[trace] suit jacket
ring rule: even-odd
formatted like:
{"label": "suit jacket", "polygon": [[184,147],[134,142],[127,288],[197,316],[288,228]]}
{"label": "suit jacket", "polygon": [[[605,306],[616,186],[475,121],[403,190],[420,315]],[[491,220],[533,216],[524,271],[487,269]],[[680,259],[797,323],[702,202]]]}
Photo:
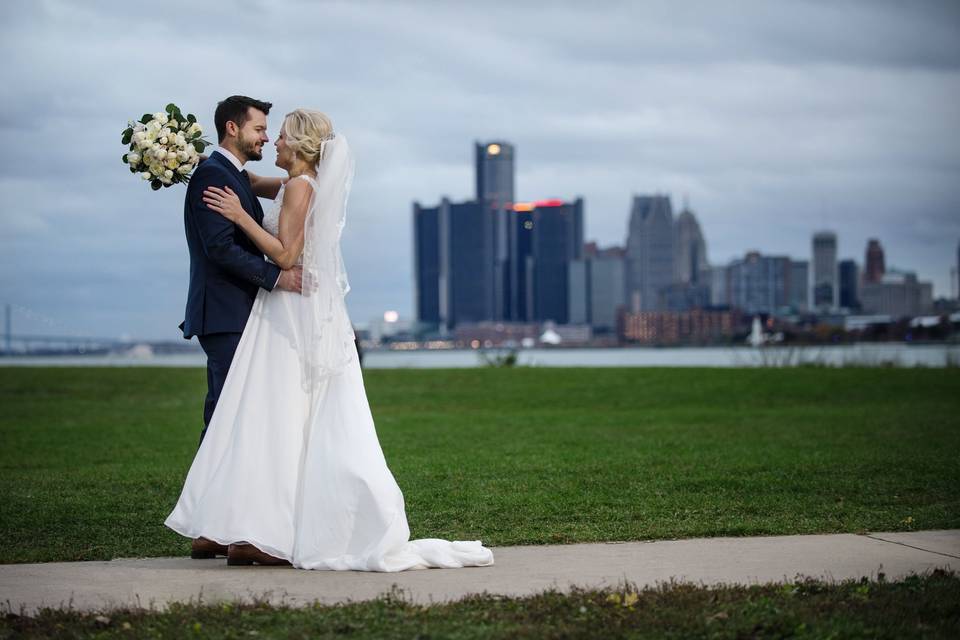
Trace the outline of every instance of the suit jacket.
{"label": "suit jacket", "polygon": [[241,172],[223,155],[215,152],[197,167],[189,181],[184,208],[184,224],[190,259],[190,278],[184,321],[180,326],[186,339],[192,336],[243,331],[259,288],[272,290],[281,272],[278,266],[265,260],[264,255],[239,227],[206,206],[202,199],[203,192],[208,186],[230,187],[238,196],[245,210],[261,225],[264,213],[253,192],[246,174]]}

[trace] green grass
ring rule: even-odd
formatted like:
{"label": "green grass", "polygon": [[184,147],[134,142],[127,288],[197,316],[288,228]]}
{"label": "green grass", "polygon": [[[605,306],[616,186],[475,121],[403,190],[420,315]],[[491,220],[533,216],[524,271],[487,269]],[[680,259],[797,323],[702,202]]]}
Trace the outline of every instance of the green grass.
{"label": "green grass", "polygon": [[[479,538],[489,545],[532,544],[690,537],[960,528],[960,369],[547,369],[371,370],[364,377],[386,459],[404,492],[412,537]],[[0,369],[0,563],[186,554],[189,543],[161,525],[175,502],[196,447],[206,378],[202,369]]]}
{"label": "green grass", "polygon": [[428,606],[413,605],[396,592],[369,602],[331,606],[317,605],[298,609],[257,604],[174,604],[165,612],[131,610],[85,613],[61,609],[44,611],[33,617],[10,615],[0,621],[0,638],[41,638],[45,637],[98,638],[376,638],[710,638],[956,638],[960,633],[960,579],[953,573],[938,571],[926,576],[913,576],[894,583],[861,580],[830,584],[809,580],[783,585],[704,587],[675,583],[638,591],[629,585],[607,590],[578,590],[566,595],[551,591],[522,599],[483,595],[471,596],[453,603]]}

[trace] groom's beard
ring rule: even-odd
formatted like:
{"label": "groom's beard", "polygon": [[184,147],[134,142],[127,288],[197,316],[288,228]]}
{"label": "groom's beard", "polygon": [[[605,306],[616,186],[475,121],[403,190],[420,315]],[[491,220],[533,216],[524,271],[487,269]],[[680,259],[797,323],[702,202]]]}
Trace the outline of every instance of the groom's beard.
{"label": "groom's beard", "polygon": [[241,137],[238,140],[239,151],[246,157],[246,160],[253,160],[258,161],[262,159],[262,154],[259,140],[248,140]]}

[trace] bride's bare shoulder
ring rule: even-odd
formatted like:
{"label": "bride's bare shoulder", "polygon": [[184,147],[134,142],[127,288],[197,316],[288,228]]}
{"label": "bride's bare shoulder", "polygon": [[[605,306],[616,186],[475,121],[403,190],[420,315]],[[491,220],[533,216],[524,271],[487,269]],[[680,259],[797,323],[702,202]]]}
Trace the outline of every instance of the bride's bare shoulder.
{"label": "bride's bare shoulder", "polygon": [[290,179],[285,183],[283,195],[283,203],[284,207],[301,207],[305,208],[311,194],[312,188],[310,184],[307,180],[297,179]]}

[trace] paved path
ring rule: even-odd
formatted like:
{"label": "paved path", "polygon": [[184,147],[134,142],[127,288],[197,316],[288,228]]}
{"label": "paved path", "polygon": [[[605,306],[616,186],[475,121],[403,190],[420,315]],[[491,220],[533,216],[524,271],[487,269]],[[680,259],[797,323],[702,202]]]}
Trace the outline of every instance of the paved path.
{"label": "paved path", "polygon": [[129,559],[89,562],[0,565],[0,603],[9,603],[16,613],[22,606],[29,612],[41,606],[71,605],[84,610],[108,608],[120,605],[162,606],[170,602],[202,598],[204,602],[265,597],[272,602],[299,605],[316,601],[330,603],[374,598],[397,584],[411,600],[424,603],[444,601],[479,592],[515,595],[536,593],[552,587],[564,590],[573,585],[597,587],[616,585],[626,580],[642,586],[675,579],[707,584],[773,582],[793,579],[800,575],[836,580],[874,576],[881,570],[890,579],[939,567],[960,570],[960,530],[918,532],[695,539],[668,541],[509,547],[494,548],[496,565],[482,568],[421,570],[390,574],[354,572],[316,572],[264,567],[227,567],[224,559],[195,561],[185,558]]}

